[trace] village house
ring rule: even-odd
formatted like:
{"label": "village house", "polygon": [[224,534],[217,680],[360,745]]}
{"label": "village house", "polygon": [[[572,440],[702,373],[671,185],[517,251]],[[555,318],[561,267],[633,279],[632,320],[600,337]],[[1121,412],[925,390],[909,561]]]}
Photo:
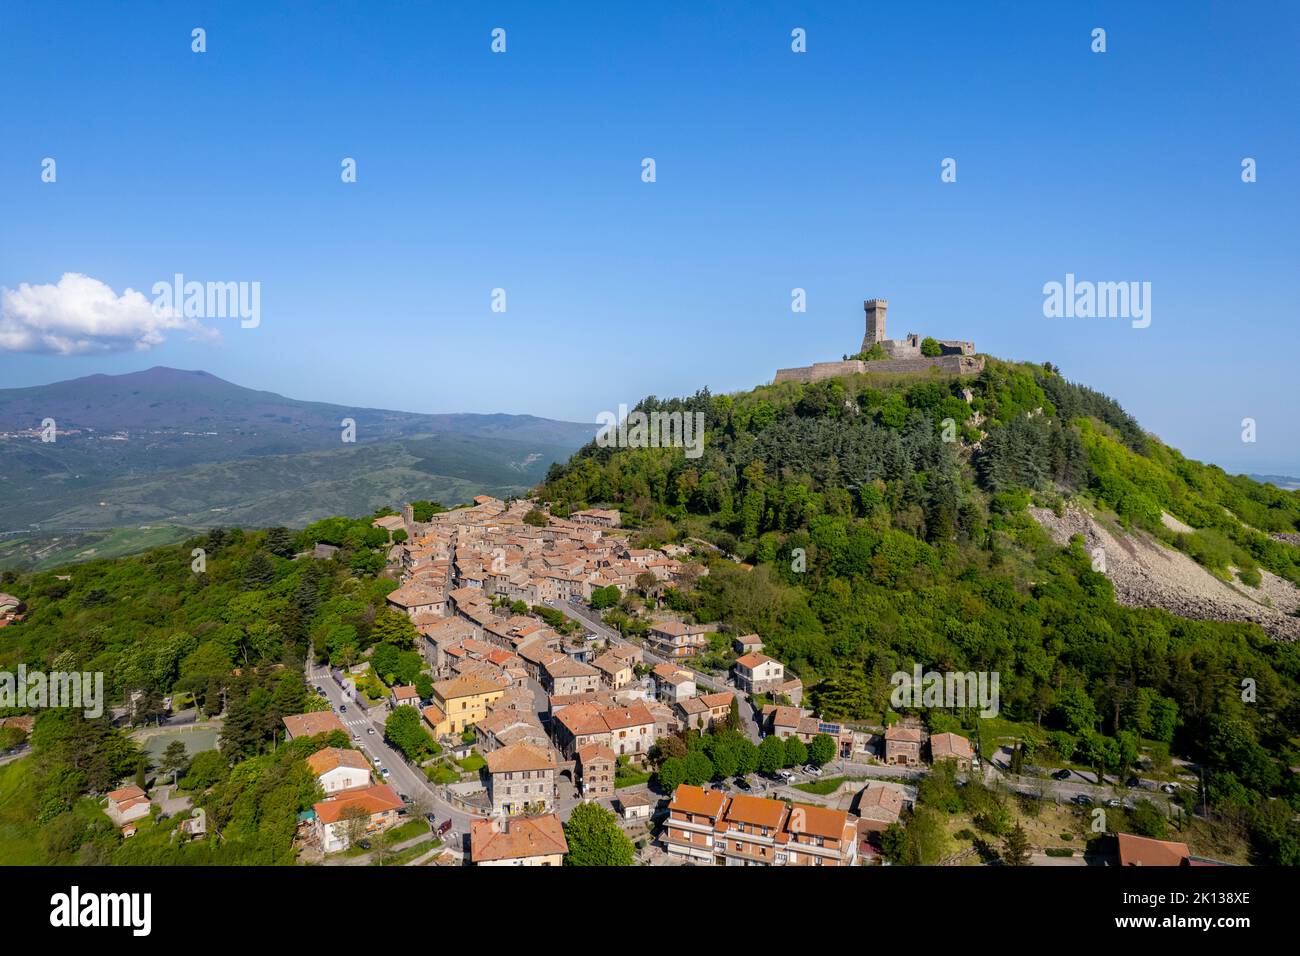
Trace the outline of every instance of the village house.
{"label": "village house", "polygon": [[644,756],[657,738],[657,729],[654,717],[644,705],[639,703],[627,707],[582,703],[564,707],[552,721],[558,747],[568,760],[573,758],[577,750],[591,743],[598,743],[608,747],[618,755]]}
{"label": "village house", "polygon": [[902,789],[893,784],[874,781],[867,784],[857,796],[856,801],[860,832],[880,833],[898,821],[904,804],[904,795]]}
{"label": "village house", "polygon": [[615,790],[615,779],[616,757],[612,750],[603,744],[593,743],[577,750],[575,770],[578,776],[579,790],[584,799],[612,796]]}
{"label": "village house", "polygon": [[435,683],[433,689],[432,708],[426,708],[424,714],[426,722],[430,722],[430,710],[442,716],[442,720],[434,727],[433,732],[438,737],[462,733],[487,715],[488,706],[504,694],[506,685],[504,679],[494,680],[478,675],[463,675]]}
{"label": "village house", "polygon": [[368,761],[362,753],[356,750],[330,747],[320,750],[308,757],[306,762],[310,770],[317,778],[326,795],[346,790],[369,786],[372,782],[371,767]]}
{"label": "village house", "polygon": [[538,748],[526,743],[518,743],[489,752],[486,756],[489,795],[494,813],[507,815],[544,812],[554,807],[556,796],[555,778],[556,762],[550,748]]}
{"label": "village house", "polygon": [[735,686],[745,694],[758,694],[765,693],[784,682],[784,666],[774,659],[758,653],[749,653],[737,659],[733,667]]}
{"label": "village house", "polygon": [[970,770],[972,760],[974,756],[970,741],[966,738],[953,733],[942,733],[932,735],[929,739],[932,763],[937,763],[942,760],[952,760],[959,772],[966,772]]}
{"label": "village house", "polygon": [[386,599],[389,606],[404,613],[413,620],[420,614],[443,614],[446,606],[445,595],[441,592],[420,584],[408,583],[388,594]]}
{"label": "village house", "polygon": [[26,604],[20,599],[8,593],[0,592],[0,627],[19,622],[24,619],[27,609]]}
{"label": "village house", "polygon": [[132,826],[136,821],[148,816],[151,808],[150,800],[142,789],[134,785],[127,786],[107,793],[106,813],[118,827],[124,829]]}
{"label": "village house", "polygon": [[721,823],[722,813],[727,803],[727,796],[720,791],[682,784],[675,791],[669,805],[661,840],[666,851],[672,855],[686,857],[698,862],[711,865],[715,862],[714,837]]}
{"label": "village house", "polygon": [[586,509],[571,513],[568,519],[574,523],[608,528],[619,527],[621,523],[620,511],[603,509]]}
{"label": "village house", "polygon": [[798,707],[767,705],[761,709],[760,717],[768,734],[784,739],[798,734],[804,714]]}
{"label": "village house", "polygon": [[627,822],[640,821],[649,821],[653,812],[653,802],[648,794],[640,791],[620,793],[615,799],[620,816]]}
{"label": "village house", "polygon": [[549,747],[549,739],[531,711],[531,706],[525,711],[499,706],[501,702],[497,701],[488,715],[475,724],[475,731],[480,749],[485,753],[518,743],[527,743],[537,747]]}
{"label": "village house", "polygon": [[356,832],[371,833],[384,830],[395,824],[404,805],[392,786],[379,784],[339,792],[314,805],[317,836],[324,853],[336,852],[348,848]]}
{"label": "village house", "polygon": [[856,863],[858,854],[857,823],[844,811],[815,805],[795,803],[792,807],[786,822],[785,833],[777,840],[776,865],[809,866],[851,866]]}
{"label": "village house", "polygon": [[392,707],[403,706],[418,706],[420,702],[418,691],[414,685],[394,685],[390,692],[390,703]]}
{"label": "village house", "polygon": [[675,706],[681,726],[702,731],[706,731],[716,724],[725,724],[730,715],[734,695],[729,692],[720,692],[686,699],[677,702]]}
{"label": "village house", "polygon": [[439,623],[425,624],[417,621],[417,629],[421,634],[420,650],[423,658],[430,664],[436,674],[440,676],[444,675],[448,666],[446,655],[447,648],[463,644],[467,640],[477,639],[482,633],[481,628],[470,622],[460,618],[439,618]]}
{"label": "village house", "polygon": [[708,646],[709,635],[713,630],[712,626],[669,621],[651,625],[646,640],[649,649],[660,656],[672,659],[686,658],[696,655]]}
{"label": "village house", "polygon": [[715,843],[715,851],[720,858],[718,862],[729,866],[760,865],[775,865],[778,835],[784,827],[789,811],[784,802],[745,795],[738,795],[731,798],[723,813]]}
{"label": "village house", "polygon": [[624,658],[611,652],[606,652],[595,659],[592,664],[600,673],[605,683],[613,689],[617,690],[631,683],[633,679],[633,666]]}
{"label": "village house", "polygon": [[761,653],[764,648],[764,642],[760,636],[756,634],[737,635],[733,640],[733,644],[738,654],[742,655],[752,653]]}
{"label": "village house", "polygon": [[331,711],[326,710],[297,715],[289,715],[282,718],[286,733],[286,740],[309,737],[334,731],[346,734],[346,729],[337,716]]}
{"label": "village house", "polygon": [[651,672],[655,685],[657,697],[671,705],[696,695],[697,687],[693,673],[671,663],[665,662],[654,667]]}
{"label": "village house", "polygon": [[470,833],[470,859],[475,866],[561,866],[568,849],[562,824],[554,814],[543,816],[472,821]]}
{"label": "village house", "polygon": [[921,762],[921,750],[923,731],[918,727],[898,723],[887,728],[884,737],[884,762],[888,765],[919,766]]}
{"label": "village house", "polygon": [[548,693],[563,696],[596,691],[601,685],[601,671],[591,665],[580,662],[564,654],[555,654],[542,664],[542,685]]}

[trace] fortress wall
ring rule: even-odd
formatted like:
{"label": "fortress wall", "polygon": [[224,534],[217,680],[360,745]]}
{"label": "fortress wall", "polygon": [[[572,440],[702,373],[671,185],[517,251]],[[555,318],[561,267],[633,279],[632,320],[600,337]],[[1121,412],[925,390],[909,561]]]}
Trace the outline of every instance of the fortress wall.
{"label": "fortress wall", "polygon": [[938,368],[950,374],[961,375],[977,374],[984,369],[985,361],[982,356],[962,355],[943,355],[945,356],[892,359],[865,362],[857,360],[820,363],[805,367],[779,369],[776,374],[774,382],[793,381],[804,383],[816,382],[829,378],[865,373],[900,374],[913,374],[926,372],[932,368]]}

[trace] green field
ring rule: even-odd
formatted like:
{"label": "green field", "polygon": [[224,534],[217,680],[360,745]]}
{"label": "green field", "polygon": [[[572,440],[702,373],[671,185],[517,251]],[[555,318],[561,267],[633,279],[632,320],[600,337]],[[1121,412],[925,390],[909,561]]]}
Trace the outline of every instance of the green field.
{"label": "green field", "polygon": [[189,528],[168,524],[156,524],[78,532],[12,536],[0,542],[0,570],[30,570],[41,571],[92,559],[121,557],[181,541],[197,532]]}

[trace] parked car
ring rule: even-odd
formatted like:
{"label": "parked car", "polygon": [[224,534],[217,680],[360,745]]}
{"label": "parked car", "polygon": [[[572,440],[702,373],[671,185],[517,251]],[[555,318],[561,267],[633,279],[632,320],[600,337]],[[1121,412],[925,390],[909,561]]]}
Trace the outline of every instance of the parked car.
{"label": "parked car", "polygon": [[432,812],[425,813],[425,818],[431,828],[436,827],[437,823],[435,816]]}
{"label": "parked car", "polygon": [[1173,783],[1165,783],[1160,786],[1161,791],[1167,794],[1173,794],[1178,790],[1178,786]]}
{"label": "parked car", "polygon": [[324,696],[325,694],[322,685],[315,685],[315,692],[319,695]]}
{"label": "parked car", "polygon": [[1139,778],[1135,776],[1131,776],[1125,781],[1125,786],[1129,788],[1141,788],[1141,782]]}
{"label": "parked car", "polygon": [[369,850],[371,847],[371,842],[367,839],[362,839],[358,841],[358,846],[365,850]]}
{"label": "parked car", "polygon": [[1081,806],[1091,806],[1094,800],[1087,794],[1077,794],[1073,799],[1074,803]]}
{"label": "parked car", "polygon": [[822,769],[814,765],[808,765],[803,768],[803,771],[815,777],[822,777]]}
{"label": "parked car", "polygon": [[1105,806],[1112,808],[1118,808],[1123,805],[1121,800],[1117,798],[1110,798],[1105,801]]}
{"label": "parked car", "polygon": [[1062,768],[1052,773],[1051,777],[1056,780],[1065,780],[1069,778],[1072,772],[1070,770]]}
{"label": "parked car", "polygon": [[375,734],[375,731],[373,727],[369,727],[367,730],[367,735],[371,735]]}
{"label": "parked car", "polygon": [[346,713],[348,708],[346,704],[339,704],[339,713]]}
{"label": "parked car", "polygon": [[382,777],[387,780],[391,775],[391,771],[387,768],[381,768],[380,772]]}
{"label": "parked car", "polygon": [[453,821],[449,818],[438,827],[439,836],[446,833],[453,827]]}
{"label": "parked car", "polygon": [[404,793],[399,793],[399,799],[405,804],[409,804],[413,802],[410,796]]}
{"label": "parked car", "polygon": [[752,787],[745,778],[741,776],[737,776],[735,779],[734,784],[737,788],[747,792],[752,790]]}
{"label": "parked car", "polygon": [[786,769],[782,769],[779,773],[780,777],[785,781],[789,781],[793,779],[793,774],[790,770]]}

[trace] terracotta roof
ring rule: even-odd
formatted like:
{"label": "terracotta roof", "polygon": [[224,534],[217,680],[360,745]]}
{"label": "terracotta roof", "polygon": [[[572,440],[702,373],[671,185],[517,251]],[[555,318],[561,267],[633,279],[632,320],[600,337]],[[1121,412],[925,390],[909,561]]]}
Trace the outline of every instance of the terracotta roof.
{"label": "terracotta roof", "polygon": [[345,727],[336,715],[331,711],[319,711],[298,715],[290,715],[282,718],[284,725],[292,737],[308,737],[337,730],[346,733]]}
{"label": "terracotta roof", "polygon": [[952,757],[972,758],[973,753],[970,741],[966,738],[953,733],[942,733],[930,736],[931,755],[933,759]]}
{"label": "terracotta roof", "polygon": [[672,684],[677,684],[689,681],[694,682],[694,675],[672,663],[667,662],[656,665],[651,672],[659,679]]}
{"label": "terracotta roof", "polygon": [[576,660],[565,655],[560,654],[542,664],[551,678],[599,676],[600,671],[594,667]]}
{"label": "terracotta roof", "polygon": [[1190,852],[1187,844],[1147,838],[1125,833],[1117,834],[1121,866],[1178,866],[1190,863]]}
{"label": "terracotta roof", "polygon": [[584,765],[599,761],[614,763],[617,759],[612,749],[598,743],[591,743],[577,750],[577,756]]}
{"label": "terracotta roof", "polygon": [[421,713],[425,720],[435,727],[440,724],[446,719],[443,710],[432,704],[422,709]]}
{"label": "terracotta roof", "polygon": [[752,670],[767,662],[778,663],[775,659],[757,652],[751,652],[738,658],[736,664],[746,668]]}
{"label": "terracotta roof", "polygon": [[120,803],[145,797],[145,793],[137,786],[133,785],[129,785],[123,788],[109,792],[107,796],[109,800],[115,803]]}
{"label": "terracotta roof", "polygon": [[525,743],[519,743],[498,749],[487,754],[486,761],[489,774],[549,769],[555,769],[556,761],[549,749],[544,749]]}
{"label": "terracotta roof", "polygon": [[500,860],[523,859],[532,857],[568,853],[568,847],[560,821],[554,814],[528,818],[509,818],[489,820],[475,820],[471,822],[471,860],[476,863]]}
{"label": "terracotta roof", "polygon": [[332,824],[344,819],[344,812],[351,807],[359,807],[369,815],[399,809],[404,805],[392,787],[386,784],[378,784],[367,787],[344,791],[314,805],[318,819],[327,824]]}
{"label": "terracotta roof", "polygon": [[757,634],[747,634],[736,637],[734,640],[742,646],[751,646],[764,643],[762,638]]}
{"label": "terracotta roof", "polygon": [[669,810],[714,817],[719,816],[727,800],[726,795],[720,791],[710,790],[681,783],[675,792],[669,806]]}
{"label": "terracotta roof", "polygon": [[922,739],[923,733],[919,728],[900,725],[896,724],[887,728],[884,736],[886,741],[893,741],[915,743],[919,743]]}
{"label": "terracotta roof", "polygon": [[359,751],[355,750],[331,747],[318,751],[307,758],[306,762],[313,773],[318,776],[340,767],[347,767],[369,770],[370,764]]}
{"label": "terracotta roof", "polygon": [[776,829],[780,826],[787,812],[786,806],[782,801],[740,794],[733,797],[725,815],[727,820]]}
{"label": "terracotta roof", "polygon": [[864,818],[894,820],[901,813],[903,802],[903,792],[897,787],[886,783],[870,782],[858,797],[858,813]]}
{"label": "terracotta roof", "polygon": [[444,701],[462,697],[466,697],[501,692],[504,688],[504,684],[479,675],[465,674],[449,680],[440,682],[434,685],[434,692],[437,697]]}
{"label": "terracotta roof", "polygon": [[819,806],[795,803],[786,827],[791,833],[800,833],[832,839],[844,839],[844,831],[850,819],[845,811]]}
{"label": "terracotta roof", "polygon": [[397,700],[419,699],[418,691],[414,685],[395,685],[392,689],[393,696]]}
{"label": "terracotta roof", "polygon": [[413,584],[407,584],[387,594],[387,602],[403,607],[409,607],[435,604],[444,602],[445,597],[443,593],[421,585]]}

